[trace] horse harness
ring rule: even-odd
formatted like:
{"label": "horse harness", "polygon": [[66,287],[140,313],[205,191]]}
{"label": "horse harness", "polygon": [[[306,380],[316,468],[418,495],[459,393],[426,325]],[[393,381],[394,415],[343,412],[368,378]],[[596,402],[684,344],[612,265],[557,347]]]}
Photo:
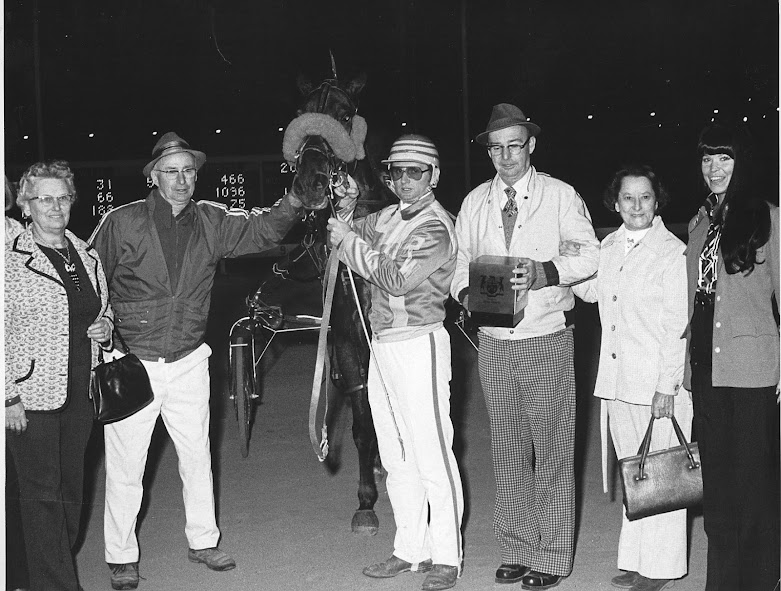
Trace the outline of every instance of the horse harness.
{"label": "horse harness", "polygon": [[[327,364],[324,354],[326,348],[327,332],[333,300],[333,291],[336,282],[339,263],[336,251],[332,251],[328,257],[332,267],[327,278],[324,302],[324,310],[319,338],[309,415],[310,431],[310,440],[320,462],[324,461],[328,453],[327,425],[323,423],[318,441],[315,425],[323,371]],[[329,205],[335,218],[336,212],[334,201],[334,189],[342,185],[347,179],[347,164],[336,156],[328,142],[320,136],[320,142],[311,143],[312,138],[317,136],[309,136],[304,140],[303,144],[296,154],[295,164],[297,169],[304,152],[315,151],[324,157],[330,169],[329,176]],[[331,92],[335,91],[343,95],[352,110],[345,118],[351,120],[357,113],[357,108],[347,92],[338,87],[336,79],[326,79],[318,87],[309,93],[309,97],[322,90],[317,105],[317,113],[324,113]],[[374,362],[380,382],[383,388],[390,413],[397,434],[403,462],[406,454],[403,441],[390,400],[389,394],[375,357],[371,354],[370,358]],[[360,302],[352,272],[347,266],[346,271],[349,282],[345,282],[345,291],[349,285],[354,296],[362,328],[370,350],[372,346],[365,319],[360,307]],[[350,389],[349,392],[359,391],[366,388],[366,384],[362,384]],[[357,161],[352,163],[354,171],[357,166]],[[321,143],[322,147],[316,144]]]}

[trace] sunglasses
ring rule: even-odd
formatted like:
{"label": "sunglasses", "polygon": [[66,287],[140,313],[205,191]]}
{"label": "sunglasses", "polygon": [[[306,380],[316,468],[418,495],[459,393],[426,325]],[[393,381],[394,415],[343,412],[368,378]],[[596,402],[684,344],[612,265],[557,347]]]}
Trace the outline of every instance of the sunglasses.
{"label": "sunglasses", "polygon": [[409,179],[416,181],[420,180],[424,172],[431,170],[431,168],[424,168],[413,166],[409,167],[392,167],[389,169],[390,175],[392,180],[396,181],[400,180],[405,172]]}

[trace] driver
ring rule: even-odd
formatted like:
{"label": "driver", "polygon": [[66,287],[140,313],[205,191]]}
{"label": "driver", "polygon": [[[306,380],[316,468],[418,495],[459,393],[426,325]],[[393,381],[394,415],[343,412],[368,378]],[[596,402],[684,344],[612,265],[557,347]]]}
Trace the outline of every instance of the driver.
{"label": "driver", "polygon": [[143,496],[143,478],[150,441],[158,416],[162,417],[178,454],[186,517],[185,533],[189,544],[188,559],[218,572],[235,568],[234,559],[217,547],[220,535],[215,516],[209,433],[209,384],[208,359],[212,351],[204,340],[212,286],[218,260],[266,250],[281,241],[301,213],[302,202],[290,192],[270,209],[236,210],[210,201],[192,202],[198,172],[207,158],[174,132],[165,133],[155,144],[152,160],[143,168],[143,174],[152,180],[153,188],[146,198],[107,212],[90,239],[104,265],[117,325],[131,351],[141,359],[148,373],[156,397],[152,404],[130,417],[105,426],[106,497],[104,523],[106,560],[110,568],[112,589],[135,589],[139,583],[136,523]]}
{"label": "driver", "polygon": [[[453,222],[432,193],[440,177],[439,156],[433,141],[421,135],[403,135],[393,145],[387,163],[391,188],[401,202],[349,224],[333,217],[328,222],[330,246],[338,249],[339,259],[370,283],[372,304],[370,318],[373,331],[368,383],[369,399],[382,462],[388,473],[387,488],[397,526],[392,557],[363,569],[364,575],[375,578],[391,578],[408,571],[429,572],[423,584],[423,591],[445,590],[456,585],[462,561],[461,521],[463,510],[463,494],[459,469],[452,450],[453,430],[450,414],[451,353],[449,335],[443,324],[446,300],[455,268],[457,248]],[[350,219],[356,191],[342,188],[340,219]]]}

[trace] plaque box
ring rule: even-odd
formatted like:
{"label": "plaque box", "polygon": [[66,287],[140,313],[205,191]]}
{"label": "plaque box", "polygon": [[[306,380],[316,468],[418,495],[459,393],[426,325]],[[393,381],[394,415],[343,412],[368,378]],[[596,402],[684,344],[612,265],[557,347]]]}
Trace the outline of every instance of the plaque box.
{"label": "plaque box", "polygon": [[471,317],[474,322],[481,325],[512,328],[518,324],[523,318],[528,295],[527,291],[513,290],[510,281],[513,276],[513,269],[517,268],[518,258],[509,257],[484,255],[469,263],[469,293],[468,306]]}

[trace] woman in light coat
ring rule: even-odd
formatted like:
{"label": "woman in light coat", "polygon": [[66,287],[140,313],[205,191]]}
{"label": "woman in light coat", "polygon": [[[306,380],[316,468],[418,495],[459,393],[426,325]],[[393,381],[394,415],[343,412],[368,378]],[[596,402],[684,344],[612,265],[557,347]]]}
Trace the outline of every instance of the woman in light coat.
{"label": "woman in light coat", "polygon": [[[602,331],[599,366],[594,395],[602,399],[603,479],[607,491],[605,470],[607,429],[608,424],[618,459],[636,455],[652,416],[659,419],[675,416],[686,437],[691,435],[692,407],[689,393],[681,388],[686,347],[682,336],[686,326],[686,277],[684,244],[667,229],[658,214],[669,199],[653,170],[647,166],[630,166],[617,172],[605,192],[604,205],[621,216],[623,225],[602,241],[598,273],[596,277],[574,288],[576,295],[589,302],[598,302]],[[687,574],[687,546],[686,509],[631,521],[623,516],[618,552],[618,568],[626,572],[611,579],[612,586],[637,591],[656,591],[674,585],[673,581]],[[650,450],[655,451],[679,444],[670,420],[657,420],[654,426]]]}

